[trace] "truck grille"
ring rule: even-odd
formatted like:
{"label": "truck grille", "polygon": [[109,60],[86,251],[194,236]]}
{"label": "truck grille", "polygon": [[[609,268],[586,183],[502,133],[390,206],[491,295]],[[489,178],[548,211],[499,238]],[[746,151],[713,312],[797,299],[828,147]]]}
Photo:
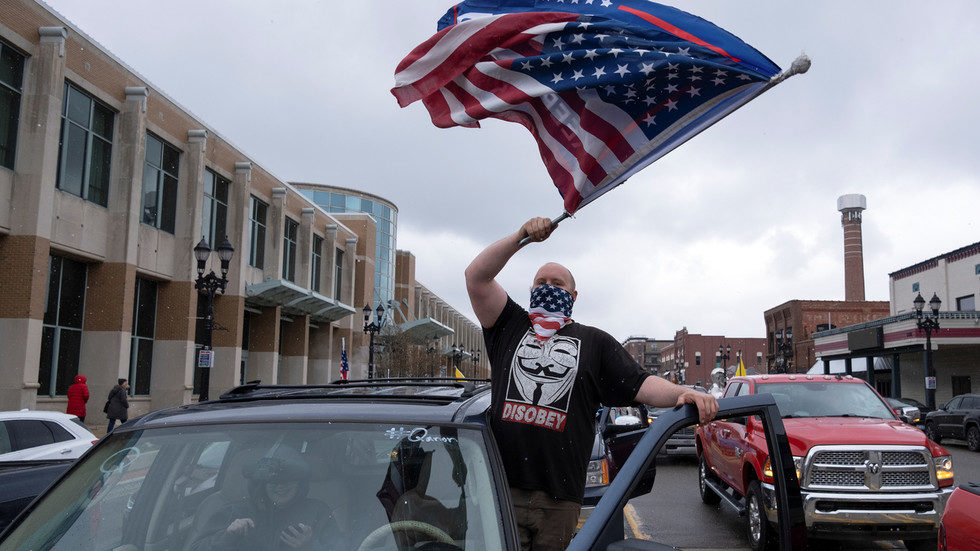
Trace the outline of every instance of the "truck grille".
{"label": "truck grille", "polygon": [[933,489],[937,486],[933,480],[931,455],[925,448],[911,447],[896,449],[883,446],[869,446],[863,449],[845,446],[825,446],[814,448],[805,462],[803,488],[816,489],[832,489],[852,491],[902,491]]}

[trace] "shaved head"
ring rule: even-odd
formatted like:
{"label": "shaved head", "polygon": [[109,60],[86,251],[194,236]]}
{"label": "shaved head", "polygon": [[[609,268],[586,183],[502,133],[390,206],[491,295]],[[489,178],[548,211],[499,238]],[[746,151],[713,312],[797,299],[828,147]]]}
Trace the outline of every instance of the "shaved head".
{"label": "shaved head", "polygon": [[543,284],[548,284],[565,290],[572,293],[573,297],[577,296],[576,286],[574,278],[569,269],[562,265],[554,262],[550,262],[543,265],[537,272],[532,283],[532,288],[536,287]]}

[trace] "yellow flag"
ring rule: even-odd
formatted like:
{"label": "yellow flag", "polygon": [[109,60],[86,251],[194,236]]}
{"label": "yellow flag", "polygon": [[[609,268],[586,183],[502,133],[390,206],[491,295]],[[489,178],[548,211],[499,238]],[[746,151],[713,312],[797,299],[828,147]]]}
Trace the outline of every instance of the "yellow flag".
{"label": "yellow flag", "polygon": [[738,361],[738,367],[734,374],[734,376],[745,376],[747,375],[745,367],[743,362],[741,356],[739,356]]}
{"label": "yellow flag", "polygon": [[455,372],[455,377],[458,379],[464,379],[465,377],[461,371],[457,368],[454,368]]}

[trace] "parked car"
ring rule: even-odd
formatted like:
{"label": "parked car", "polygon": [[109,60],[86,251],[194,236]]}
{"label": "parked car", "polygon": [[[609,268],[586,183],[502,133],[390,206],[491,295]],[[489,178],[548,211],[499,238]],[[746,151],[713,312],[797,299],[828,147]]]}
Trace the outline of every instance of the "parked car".
{"label": "parked car", "polygon": [[884,398],[885,401],[893,411],[900,419],[909,424],[914,426],[919,424],[921,418],[921,414],[919,408],[906,403],[896,398]]}
{"label": "parked car", "polygon": [[5,529],[7,525],[39,495],[68,469],[74,460],[73,459],[60,460],[8,461],[0,463],[0,486],[3,490],[0,494],[0,534]]}
{"label": "parked car", "polygon": [[955,397],[945,405],[926,415],[925,430],[931,439],[938,443],[944,438],[954,438],[966,440],[968,448],[972,451],[980,451],[980,394],[964,394]]}
{"label": "parked car", "polygon": [[[220,513],[281,472],[291,472],[304,481],[302,491],[316,502],[329,504],[338,528],[323,537],[338,549],[519,549],[508,489],[499,454],[488,425],[489,385],[458,382],[394,382],[376,380],[316,386],[274,386],[246,385],[226,393],[218,400],[161,410],[123,424],[96,445],[25,510],[0,537],[2,549],[192,549],[211,535],[225,530]],[[697,410],[691,405],[667,413],[649,430],[628,432],[611,439],[613,446],[633,440],[637,451],[631,455],[569,547],[573,551],[591,549],[652,551],[674,549],[654,542],[610,539],[610,520],[634,493],[668,432],[697,421]],[[794,479],[779,477],[793,467],[789,444],[772,398],[764,396],[722,400],[721,415],[761,415],[767,430],[775,436],[771,451],[779,491],[776,496],[781,537],[790,549],[803,549],[799,488]]]}
{"label": "parked car", "polygon": [[77,416],[59,412],[30,410],[0,412],[0,462],[13,461],[61,459],[76,459],[99,440],[79,420]]}
{"label": "parked car", "polygon": [[978,549],[980,540],[980,484],[970,483],[959,485],[954,491],[949,500],[941,521],[938,546],[940,551],[973,551]]}
{"label": "parked car", "polygon": [[[587,470],[585,492],[579,523],[583,522],[588,518],[630,454],[635,443],[649,426],[644,408],[635,407],[625,408],[601,408],[597,413],[596,434]],[[650,493],[653,485],[655,476],[655,465],[651,464],[630,498]]]}
{"label": "parked car", "polygon": [[[794,458],[796,475],[801,485],[807,534],[814,538],[860,541],[902,539],[908,549],[935,549],[940,518],[953,488],[953,467],[949,452],[928,438],[921,431],[898,420],[892,410],[863,379],[837,375],[760,375],[733,378],[726,386],[724,397],[771,394],[781,413]],[[774,519],[772,471],[767,452],[766,436],[755,417],[724,418],[698,427],[696,435],[699,460],[699,494],[708,505],[724,502],[746,517],[747,533],[753,550],[771,549],[771,523]]]}
{"label": "parked car", "polygon": [[916,407],[920,410],[920,414],[924,417],[927,413],[934,411],[935,408],[931,408],[927,406],[921,402],[915,399],[906,397],[899,398],[899,400],[905,403]]}
{"label": "parked car", "polygon": [[[659,453],[666,456],[678,456],[697,457],[697,452],[695,441],[695,426],[690,426],[679,430],[672,434]],[[648,421],[651,423],[671,408],[648,408]],[[698,392],[708,393],[708,391],[702,387],[695,385],[681,385],[693,389]]]}

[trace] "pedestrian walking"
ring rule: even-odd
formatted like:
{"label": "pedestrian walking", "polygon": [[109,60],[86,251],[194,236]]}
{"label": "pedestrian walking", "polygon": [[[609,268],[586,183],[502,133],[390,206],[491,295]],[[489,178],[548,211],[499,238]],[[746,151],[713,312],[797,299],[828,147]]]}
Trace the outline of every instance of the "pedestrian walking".
{"label": "pedestrian walking", "polygon": [[107,433],[112,431],[117,421],[122,423],[128,420],[128,410],[129,406],[128,399],[128,392],[129,384],[126,378],[120,378],[117,385],[115,385],[109,393],[104,409],[108,419],[108,424]]}
{"label": "pedestrian walking", "polygon": [[86,382],[87,378],[81,375],[76,375],[74,384],[69,387],[67,394],[68,400],[66,412],[71,415],[76,415],[83,424],[86,417],[86,404],[90,395]]}

